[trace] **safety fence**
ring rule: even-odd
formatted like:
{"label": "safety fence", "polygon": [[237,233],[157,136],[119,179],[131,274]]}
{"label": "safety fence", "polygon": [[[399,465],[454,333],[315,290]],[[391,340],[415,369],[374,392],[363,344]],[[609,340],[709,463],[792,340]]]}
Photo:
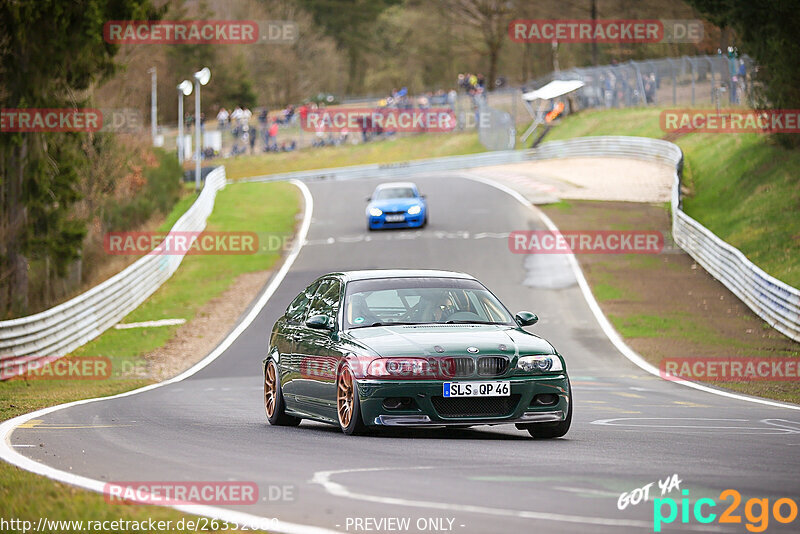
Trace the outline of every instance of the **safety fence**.
{"label": "safety fence", "polygon": [[796,341],[800,341],[800,290],[784,283],[765,272],[746,258],[743,253],[717,236],[683,211],[680,186],[683,162],[682,152],[678,146],[669,142],[655,139],[623,136],[599,136],[544,143],[532,153],[532,159],[543,159],[586,156],[635,158],[668,163],[676,168],[671,199],[673,240],[707,271],[724,285],[769,325]]}
{"label": "safety fence", "polygon": [[[661,162],[674,167],[674,181],[672,193],[672,231],[675,242],[771,326],[796,341],[800,341],[800,291],[772,277],[747,259],[739,250],[722,240],[681,209],[680,183],[684,155],[676,144],[657,139],[620,136],[598,136],[543,143],[535,150],[505,150],[478,154],[393,163],[344,167],[253,177],[239,182],[262,182],[295,179],[305,181],[387,178],[546,159],[574,157],[619,157]],[[76,298],[41,313],[0,323],[0,372],[28,360],[66,354],[99,335],[137,307],[176,271],[183,256],[151,254],[142,258],[120,273]],[[176,223],[171,231],[202,231],[213,208],[215,193],[226,185],[225,168],[219,167],[207,176],[206,185],[197,201]]]}
{"label": "safety fence", "polygon": [[[40,359],[53,359],[65,355],[98,336],[136,308],[161,286],[178,268],[183,259],[183,253],[164,254],[156,251],[145,256],[114,276],[69,301],[34,315],[0,322],[0,375],[6,377],[13,374],[12,370],[24,363]],[[212,212],[217,192],[226,186],[225,167],[218,167],[206,177],[205,186],[194,203],[173,226],[170,232],[199,232],[205,228],[207,219]]]}
{"label": "safety fence", "polygon": [[528,88],[539,88],[554,80],[580,80],[586,84],[576,92],[578,105],[581,109],[596,108],[610,108],[652,105],[724,105],[728,104],[735,105],[748,100],[752,86],[755,64],[749,56],[724,56],[720,54],[641,60],[632,60],[618,64],[574,68],[551,72],[547,75],[525,83]]}
{"label": "safety fence", "polygon": [[266,181],[295,179],[307,181],[324,180],[341,180],[365,178],[392,178],[417,173],[430,173],[535,160],[574,157],[616,157],[640,159],[668,164],[675,169],[672,197],[672,231],[675,242],[765,321],[793,340],[800,341],[800,291],[772,277],[747,259],[740,251],[721,239],[681,209],[680,187],[683,159],[681,149],[671,142],[649,138],[621,136],[594,136],[561,141],[544,142],[534,150],[505,150],[479,154],[384,164],[367,165],[254,177],[245,181]]}
{"label": "safety fence", "polygon": [[413,173],[443,172],[478,167],[521,162],[530,159],[532,152],[516,150],[505,150],[467,155],[415,160],[381,164],[371,164],[285,173],[265,175],[238,180],[236,182],[258,182],[281,181],[294,179],[304,181],[360,179],[367,178],[384,178],[401,177]]}

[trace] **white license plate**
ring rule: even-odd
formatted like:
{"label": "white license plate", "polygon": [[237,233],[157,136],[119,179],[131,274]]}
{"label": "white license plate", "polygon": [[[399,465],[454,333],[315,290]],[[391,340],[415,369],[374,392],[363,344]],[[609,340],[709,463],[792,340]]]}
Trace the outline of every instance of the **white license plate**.
{"label": "white license plate", "polygon": [[405,215],[401,214],[397,215],[386,215],[385,219],[387,223],[388,222],[401,222],[405,221]]}
{"label": "white license plate", "polygon": [[510,396],[510,383],[506,381],[494,381],[490,382],[445,382],[443,385],[443,397],[461,397],[484,396]]}

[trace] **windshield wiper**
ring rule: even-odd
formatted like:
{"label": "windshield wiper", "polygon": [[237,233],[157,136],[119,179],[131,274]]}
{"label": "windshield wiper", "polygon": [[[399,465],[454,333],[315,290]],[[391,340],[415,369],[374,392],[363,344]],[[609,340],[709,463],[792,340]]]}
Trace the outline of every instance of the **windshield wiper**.
{"label": "windshield wiper", "polygon": [[376,322],[368,325],[356,326],[350,328],[355,329],[361,328],[383,326],[399,326],[412,325],[416,325],[435,324],[433,323],[406,322]]}
{"label": "windshield wiper", "polygon": [[443,324],[475,324],[492,325],[503,324],[501,323],[486,321],[464,320],[448,320]]}

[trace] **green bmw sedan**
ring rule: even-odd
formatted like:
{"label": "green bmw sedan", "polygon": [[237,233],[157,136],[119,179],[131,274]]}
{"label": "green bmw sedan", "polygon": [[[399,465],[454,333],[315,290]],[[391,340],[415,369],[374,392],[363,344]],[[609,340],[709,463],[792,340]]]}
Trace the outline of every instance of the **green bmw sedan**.
{"label": "green bmw sedan", "polygon": [[571,390],[564,359],[549,342],[522,329],[537,322],[536,314],[522,311],[513,316],[481,282],[464,273],[429,270],[371,270],[333,273],[320,277],[294,298],[272,329],[267,354],[263,362],[265,412],[272,425],[298,425],[303,418],[338,425],[348,435],[360,434],[379,426],[433,427],[513,424],[537,438],[556,438],[567,434],[572,418]]}

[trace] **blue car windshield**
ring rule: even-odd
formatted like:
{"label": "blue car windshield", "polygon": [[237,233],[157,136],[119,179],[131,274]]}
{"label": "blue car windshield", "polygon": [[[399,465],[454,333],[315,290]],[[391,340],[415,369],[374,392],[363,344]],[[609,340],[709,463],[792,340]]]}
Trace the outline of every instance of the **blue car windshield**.
{"label": "blue car windshield", "polygon": [[393,278],[353,281],[348,284],[345,298],[344,325],[345,329],[405,324],[475,324],[516,325],[511,315],[492,293],[475,280],[452,278],[420,278]]}
{"label": "blue car windshield", "polygon": [[400,199],[407,198],[415,198],[416,195],[413,189],[408,187],[398,187],[396,188],[386,188],[375,191],[374,200]]}

